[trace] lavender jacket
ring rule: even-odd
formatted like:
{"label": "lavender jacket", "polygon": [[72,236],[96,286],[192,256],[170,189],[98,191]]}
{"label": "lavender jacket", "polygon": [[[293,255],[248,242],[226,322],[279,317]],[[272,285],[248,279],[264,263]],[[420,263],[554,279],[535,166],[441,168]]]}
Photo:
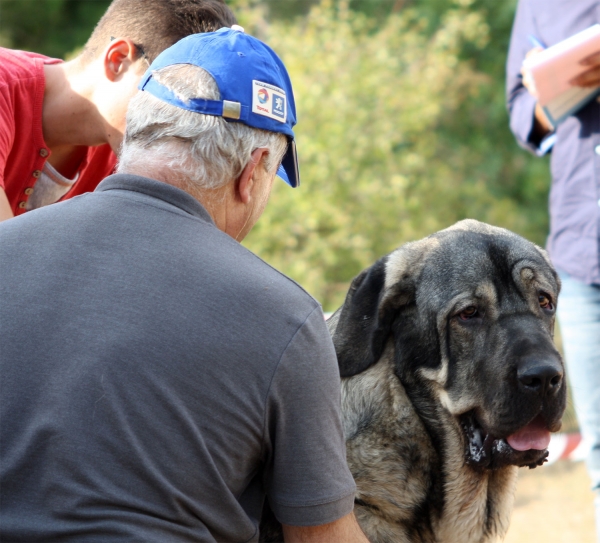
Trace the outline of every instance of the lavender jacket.
{"label": "lavender jacket", "polygon": [[548,47],[600,21],[600,0],[519,0],[511,38],[507,67],[507,99],[511,129],[521,146],[539,155],[544,154],[551,137],[553,142],[551,161],[552,183],[550,195],[550,232],[548,240],[548,249],[554,265],[559,269],[588,284],[600,284],[600,98],[593,101],[557,127],[555,134],[551,134],[542,141],[536,141],[533,131],[535,100],[523,86],[520,71],[523,59],[528,51],[533,48],[531,35]]}

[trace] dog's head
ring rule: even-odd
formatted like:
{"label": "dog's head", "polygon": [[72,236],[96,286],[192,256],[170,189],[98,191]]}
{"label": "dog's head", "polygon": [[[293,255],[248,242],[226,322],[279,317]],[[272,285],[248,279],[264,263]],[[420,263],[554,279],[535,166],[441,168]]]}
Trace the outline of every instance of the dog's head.
{"label": "dog's head", "polygon": [[449,413],[463,439],[467,463],[478,468],[499,468],[507,465],[534,466],[544,461],[551,431],[559,430],[566,401],[566,385],[562,360],[553,343],[555,312],[560,282],[544,251],[526,240],[508,231],[471,220],[466,220],[420,241],[407,244],[377,262],[354,279],[344,304],[332,319],[332,332],[342,378],[356,375],[377,362],[388,342],[393,341],[396,373],[415,402],[421,406],[421,415],[435,425],[436,411],[431,409],[432,401]]}

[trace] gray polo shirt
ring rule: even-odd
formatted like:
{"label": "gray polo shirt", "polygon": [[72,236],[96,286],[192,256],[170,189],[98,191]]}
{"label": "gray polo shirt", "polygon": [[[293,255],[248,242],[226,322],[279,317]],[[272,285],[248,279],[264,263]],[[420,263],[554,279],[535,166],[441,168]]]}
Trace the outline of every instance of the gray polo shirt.
{"label": "gray polo shirt", "polygon": [[346,463],[340,416],[340,382],[334,350],[318,303],[301,288],[216,228],[208,214],[194,198],[173,186],[137,176],[114,175],[101,182],[96,192],[28,213],[0,225],[0,508],[0,540],[5,541],[142,541],[146,542],[205,541],[241,542],[258,540],[258,523],[265,494],[280,522],[293,525],[316,525],[334,521],[352,510],[355,487]]}

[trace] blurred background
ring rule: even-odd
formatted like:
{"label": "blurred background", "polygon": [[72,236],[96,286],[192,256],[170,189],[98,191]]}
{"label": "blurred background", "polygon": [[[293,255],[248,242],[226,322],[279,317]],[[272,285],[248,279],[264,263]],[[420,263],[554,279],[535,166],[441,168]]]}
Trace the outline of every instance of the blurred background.
{"label": "blurred background", "polygon": [[[342,303],[350,280],[363,269],[404,242],[421,238],[467,217],[508,228],[543,246],[548,228],[547,203],[550,179],[547,159],[535,158],[519,148],[509,130],[504,95],[504,70],[516,0],[226,0],[248,32],[268,42],[285,61],[294,84],[298,114],[297,138],[302,184],[296,191],[277,182],[268,207],[244,245],[297,281],[322,303],[325,311],[334,311]],[[540,540],[548,542],[593,541],[592,496],[583,463],[560,462],[545,468],[523,473],[507,543]],[[0,46],[29,50],[67,59],[77,54],[109,4],[109,0],[0,0]],[[565,418],[564,431],[578,431],[571,405]]]}

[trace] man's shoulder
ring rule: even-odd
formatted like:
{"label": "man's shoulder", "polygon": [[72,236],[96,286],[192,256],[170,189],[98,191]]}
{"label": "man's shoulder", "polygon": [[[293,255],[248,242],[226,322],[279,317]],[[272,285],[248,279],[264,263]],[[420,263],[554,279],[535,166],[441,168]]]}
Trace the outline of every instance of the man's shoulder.
{"label": "man's shoulder", "polygon": [[[296,282],[276,269],[216,227],[199,203],[181,190],[156,181],[140,179],[140,186],[114,186],[112,190],[100,190],[24,214],[20,220],[13,219],[14,232],[2,230],[2,238],[6,241],[10,238],[32,239],[32,243],[43,246],[54,243],[54,238],[45,232],[43,225],[52,224],[65,232],[63,241],[80,246],[93,246],[100,239],[116,253],[123,253],[123,261],[145,262],[147,253],[152,252],[153,258],[148,267],[164,269],[165,276],[181,275],[185,269],[185,281],[166,282],[174,289],[180,288],[189,289],[191,296],[201,295],[216,299],[251,318],[265,320],[268,313],[296,329],[320,304]],[[75,222],[81,226],[75,231],[70,228]],[[113,180],[119,181],[118,175]]]}
{"label": "man's shoulder", "polygon": [[320,304],[297,282],[272,266],[260,257],[219,229],[213,224],[186,214],[180,214],[179,219],[187,220],[189,227],[183,227],[175,217],[169,226],[173,234],[173,243],[179,245],[180,252],[196,268],[203,271],[197,278],[198,283],[211,282],[215,289],[221,289],[222,284],[227,286],[219,292],[226,298],[240,308],[244,308],[259,319],[267,313],[281,315],[285,323],[292,324],[287,318],[292,315],[294,326],[299,326]]}
{"label": "man's shoulder", "polygon": [[[124,179],[130,190],[120,194],[128,198],[145,197],[144,201],[139,201],[155,208],[153,211],[140,207],[134,210],[130,205],[126,206],[130,217],[136,222],[147,218],[154,226],[159,225],[164,235],[165,249],[168,253],[175,252],[206,272],[203,277],[198,277],[198,281],[203,282],[210,276],[215,283],[224,282],[237,285],[243,290],[262,300],[273,298],[279,299],[283,296],[297,303],[303,300],[313,309],[319,305],[317,301],[295,281],[272,266],[260,257],[217,227],[202,204],[187,193],[176,187],[144,178],[127,178],[121,174],[108,179]],[[140,186],[135,190],[131,181],[140,181]]]}
{"label": "man's shoulder", "polygon": [[215,227],[214,234],[218,239],[224,252],[223,257],[223,265],[227,266],[234,265],[232,269],[235,279],[244,285],[249,294],[266,303],[270,300],[276,300],[279,306],[283,305],[290,309],[303,307],[309,313],[320,305],[299,283],[272,266],[260,257],[219,230]]}
{"label": "man's shoulder", "polygon": [[0,47],[0,81],[6,82],[23,79],[39,77],[43,74],[42,67],[45,64],[52,64],[62,62],[58,59],[54,59],[37,53],[8,49]]}

